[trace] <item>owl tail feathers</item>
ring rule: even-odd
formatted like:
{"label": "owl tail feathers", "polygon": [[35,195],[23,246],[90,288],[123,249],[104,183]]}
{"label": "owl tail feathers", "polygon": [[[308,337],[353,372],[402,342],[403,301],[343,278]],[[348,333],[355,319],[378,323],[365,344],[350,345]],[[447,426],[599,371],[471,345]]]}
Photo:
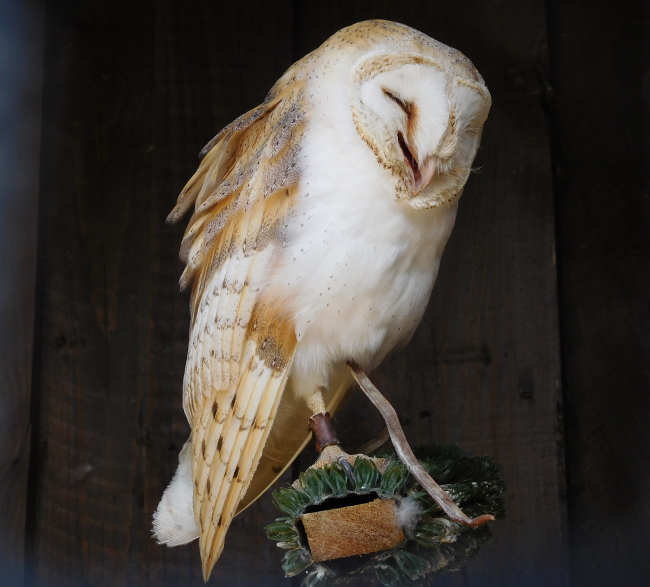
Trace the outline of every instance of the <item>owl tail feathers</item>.
{"label": "owl tail feathers", "polygon": [[191,440],[187,440],[179,455],[179,465],[171,482],[164,492],[157,509],[153,516],[153,536],[159,544],[165,544],[169,547],[178,546],[191,542],[199,537],[199,530],[195,520],[193,508],[192,461]]}

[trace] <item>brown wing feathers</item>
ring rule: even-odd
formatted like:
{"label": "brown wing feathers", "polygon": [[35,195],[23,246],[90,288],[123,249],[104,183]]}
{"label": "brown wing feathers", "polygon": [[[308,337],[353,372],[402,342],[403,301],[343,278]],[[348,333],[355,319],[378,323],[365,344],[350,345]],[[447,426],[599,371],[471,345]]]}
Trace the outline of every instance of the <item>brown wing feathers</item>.
{"label": "brown wing feathers", "polygon": [[194,486],[194,512],[200,531],[200,546],[206,580],[223,547],[225,533],[252,479],[274,420],[287,378],[296,344],[293,325],[281,308],[269,308],[258,302],[260,289],[280,247],[281,228],[290,212],[299,177],[298,154],[305,121],[302,111],[301,83],[294,83],[286,93],[276,89],[262,106],[242,116],[214,138],[197,171],[182,192],[168,221],[176,221],[194,203],[195,209],[182,243],[181,253],[187,264],[181,280],[182,285],[192,283],[191,313],[192,321],[184,387],[184,407],[192,428],[192,466]]}
{"label": "brown wing feathers", "polygon": [[[226,531],[249,484],[258,461],[264,441],[268,435],[282,392],[295,346],[295,336],[292,328],[283,325],[281,317],[265,314],[266,310],[259,309],[252,320],[251,336],[244,354],[246,364],[232,400],[233,404],[227,415],[220,433],[218,425],[206,432],[212,437],[219,435],[218,448],[211,465],[205,492],[201,501],[201,549],[206,577],[222,550]],[[210,487],[210,479],[223,481],[216,487]]]}

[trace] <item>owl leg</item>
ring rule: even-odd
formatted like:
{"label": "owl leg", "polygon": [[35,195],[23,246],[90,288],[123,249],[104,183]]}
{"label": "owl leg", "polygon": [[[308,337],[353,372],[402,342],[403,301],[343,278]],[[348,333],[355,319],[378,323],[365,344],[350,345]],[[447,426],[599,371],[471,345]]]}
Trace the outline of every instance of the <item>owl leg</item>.
{"label": "owl leg", "polygon": [[340,448],[340,443],[337,437],[330,415],[326,410],[322,394],[323,389],[319,388],[313,395],[308,398],[307,403],[313,414],[309,419],[308,423],[314,434],[315,438],[316,449],[321,454],[313,466],[318,468],[336,462],[341,465],[350,481],[354,482],[354,477],[350,460],[351,456]]}

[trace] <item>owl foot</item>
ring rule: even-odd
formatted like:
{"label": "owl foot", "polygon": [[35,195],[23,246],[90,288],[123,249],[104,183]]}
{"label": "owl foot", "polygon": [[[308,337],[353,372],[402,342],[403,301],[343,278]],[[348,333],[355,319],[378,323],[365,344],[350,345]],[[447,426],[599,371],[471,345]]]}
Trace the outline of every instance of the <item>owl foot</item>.
{"label": "owl foot", "polygon": [[329,413],[319,413],[313,415],[309,420],[309,425],[314,433],[316,448],[320,454],[318,458],[310,468],[322,468],[337,462],[344,470],[351,485],[354,486],[356,482],[352,466],[358,457],[368,458],[374,461],[380,471],[384,470],[386,466],[385,459],[379,459],[368,456],[364,454],[356,454],[352,455],[346,452],[341,449]]}
{"label": "owl foot", "polygon": [[311,467],[320,468],[335,462],[339,463],[343,468],[349,481],[354,482],[354,477],[350,460],[353,457],[340,448],[338,439],[332,423],[330,414],[326,412],[314,414],[309,420],[309,425],[314,434],[316,449],[320,454],[317,460]]}
{"label": "owl foot", "polygon": [[436,502],[452,521],[474,528],[495,519],[493,515],[483,515],[476,518],[470,518],[458,507],[444,490],[433,480],[419,463],[412,451],[402,429],[397,415],[394,409],[374,385],[360,366],[353,361],[349,361],[348,366],[358,384],[370,400],[380,412],[385,420],[392,443],[400,460],[405,464],[409,471],[422,487]]}

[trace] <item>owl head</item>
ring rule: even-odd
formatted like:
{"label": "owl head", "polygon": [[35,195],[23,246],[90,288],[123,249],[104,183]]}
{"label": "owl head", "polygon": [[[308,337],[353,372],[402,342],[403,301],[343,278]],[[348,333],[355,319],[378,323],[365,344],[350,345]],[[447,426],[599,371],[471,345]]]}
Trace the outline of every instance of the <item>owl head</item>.
{"label": "owl head", "polygon": [[[359,136],[374,153],[379,163],[393,175],[397,198],[416,208],[436,207],[453,200],[460,194],[469,174],[480,140],[482,129],[491,105],[490,95],[481,77],[469,60],[460,53],[408,27],[389,23],[402,29],[398,44],[379,43],[380,48],[366,52],[354,64],[351,71],[350,98],[354,123]],[[404,35],[412,36],[405,42]]]}

